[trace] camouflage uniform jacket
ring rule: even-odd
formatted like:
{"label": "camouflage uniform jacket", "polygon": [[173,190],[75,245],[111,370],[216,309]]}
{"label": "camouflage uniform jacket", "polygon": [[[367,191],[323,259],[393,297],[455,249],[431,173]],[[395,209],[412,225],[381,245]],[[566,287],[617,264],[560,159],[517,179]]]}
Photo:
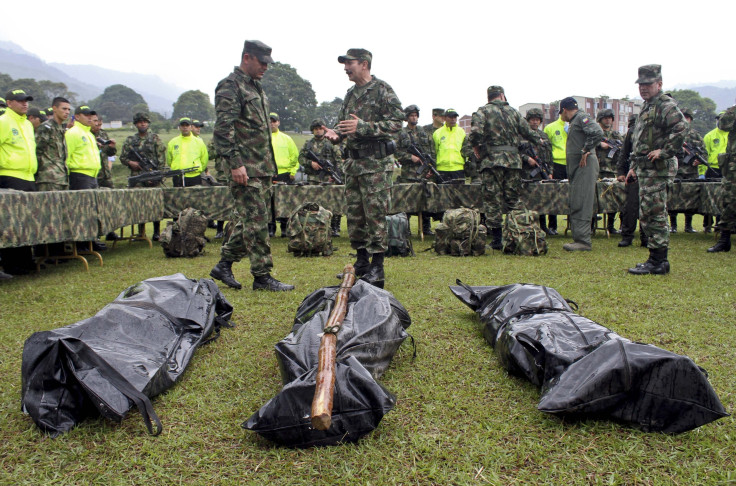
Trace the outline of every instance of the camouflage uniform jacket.
{"label": "camouflage uniform jacket", "polygon": [[[537,129],[537,132],[540,138],[540,142],[537,144],[533,144],[525,140],[521,143],[519,149],[522,150],[527,143],[533,146],[539,159],[546,164],[546,168],[552,176],[553,165],[552,148],[548,135],[541,129]],[[530,173],[537,168],[529,165],[527,157],[522,155],[522,167],[524,170],[524,177],[532,178]],[[541,171],[532,179],[538,180],[543,178]]]}
{"label": "camouflage uniform jacket", "polygon": [[228,184],[230,179],[230,173],[229,168],[225,167],[224,159],[218,155],[214,144],[214,140],[211,140],[207,146],[208,156],[210,162],[212,162],[215,168],[215,172],[214,177],[219,183]]}
{"label": "camouflage uniform jacket", "polygon": [[[124,165],[129,167],[129,161],[137,161],[131,150],[132,146],[143,156],[148,158],[160,170],[164,170],[166,166],[165,159],[166,149],[164,145],[157,134],[147,131],[144,138],[137,134],[131,135],[125,140],[120,157],[120,162]],[[135,171],[131,169],[131,176],[137,175],[141,171]]]}
{"label": "camouflage uniform jacket", "polygon": [[473,147],[478,147],[481,158],[478,171],[494,167],[504,167],[510,169],[521,169],[521,159],[518,150],[522,138],[536,144],[540,144],[540,137],[538,132],[531,130],[528,124],[518,111],[513,108],[505,101],[495,99],[477,110],[472,116],[470,142]]}
{"label": "camouflage uniform jacket", "polygon": [[278,173],[272,147],[268,100],[259,81],[252,78],[236,66],[233,72],[218,83],[215,93],[215,102],[216,120],[213,137],[216,151],[224,160],[223,165],[231,170],[245,167],[248,177],[273,177]]}
{"label": "camouflage uniform jacket", "polygon": [[65,125],[57,123],[53,117],[39,125],[35,134],[38,169],[35,178],[37,183],[50,183],[64,185],[68,185],[68,171],[65,163],[67,155],[66,144],[64,135],[65,131]]}
{"label": "camouflage uniform jacket", "polygon": [[[596,148],[596,154],[599,162],[600,170],[600,177],[613,177],[616,171],[618,159],[621,153],[620,149],[616,151],[612,158],[608,156],[611,150],[602,148],[599,144]],[[618,140],[623,142],[624,138],[617,130],[603,130],[603,138],[611,140]]]}
{"label": "camouflage uniform jacket", "polygon": [[308,180],[310,184],[328,183],[330,180],[330,175],[324,170],[314,170],[312,166],[312,161],[307,157],[307,153],[310,149],[319,157],[327,160],[333,164],[340,174],[342,171],[343,161],[341,156],[339,147],[333,144],[325,138],[319,139],[315,137],[305,142],[299,154],[299,162],[303,172],[307,175]]}
{"label": "camouflage uniform jacket", "polygon": [[[108,157],[116,156],[117,148],[109,145],[104,145],[100,147],[101,169],[97,177],[98,181],[102,187],[113,187],[112,176],[112,172],[109,166]],[[108,140],[111,139],[104,129],[100,129],[94,136],[101,139]]]}
{"label": "camouflage uniform jacket", "polygon": [[345,173],[354,176],[371,173],[393,171],[394,156],[387,156],[382,158],[377,154],[356,159],[350,157],[350,152],[354,150],[365,150],[379,142],[386,142],[397,138],[405,118],[400,101],[389,84],[372,75],[372,80],[367,84],[361,87],[353,86],[348,91],[338,116],[338,121],[351,119],[350,115],[355,114],[359,119],[356,133],[346,137],[340,136],[345,140],[346,160],[344,167]]}
{"label": "camouflage uniform jacket", "polygon": [[[635,170],[640,169],[655,169],[659,176],[675,175],[676,171],[676,161],[675,156],[682,146],[687,129],[686,122],[674,99],[669,95],[660,92],[649,101],[644,103],[633,131],[633,148],[631,160],[631,168]],[[650,151],[661,149],[659,160],[654,162],[646,160],[646,156]]]}
{"label": "camouflage uniform jacket", "polygon": [[431,141],[433,137],[434,132],[440,127],[435,127],[433,123],[430,123],[430,124],[423,126],[422,129],[425,130]]}
{"label": "camouflage uniform jacket", "polygon": [[578,163],[582,158],[583,153],[590,152],[588,157],[595,156],[597,158],[595,149],[603,138],[603,131],[599,124],[594,121],[590,115],[579,109],[569,122],[569,125],[566,148],[567,167]]}
{"label": "camouflage uniform jacket", "polygon": [[408,151],[412,144],[416,145],[421,151],[432,159],[436,166],[435,144],[431,134],[422,128],[416,126],[413,130],[406,126],[401,129],[397,146],[396,159],[402,167],[402,179],[407,180],[412,179],[419,180],[419,177],[416,173],[416,169],[420,166],[412,161],[412,156]]}
{"label": "camouflage uniform jacket", "polygon": [[[698,178],[698,166],[693,165],[694,159],[691,159],[688,164],[684,162],[688,155],[683,148],[676,154],[678,161],[678,167],[677,176],[683,179],[691,179]],[[705,148],[702,136],[688,123],[687,133],[686,131],[683,144],[686,143],[705,152]]]}

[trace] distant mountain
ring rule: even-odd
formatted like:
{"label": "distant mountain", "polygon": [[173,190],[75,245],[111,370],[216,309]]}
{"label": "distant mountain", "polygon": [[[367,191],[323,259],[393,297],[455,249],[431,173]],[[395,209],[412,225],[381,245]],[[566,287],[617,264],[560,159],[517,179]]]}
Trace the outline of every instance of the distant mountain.
{"label": "distant mountain", "polygon": [[13,42],[0,41],[0,72],[7,74],[15,79],[22,78],[32,78],[38,80],[47,80],[65,83],[70,90],[79,94],[79,100],[88,101],[100,95],[106,87],[115,84],[122,84],[133,89],[142,95],[152,111],[170,115],[173,110],[173,103],[184,90],[171,84],[166,83],[156,76],[133,73],[126,73],[97,67],[89,65],[69,65],[57,63],[46,63],[37,56],[27,51]]}
{"label": "distant mountain", "polygon": [[720,112],[732,106],[736,103],[736,80],[721,81],[704,85],[703,84],[697,85],[693,84],[687,85],[677,85],[674,89],[689,89],[697,92],[703,97],[711,98],[717,104],[716,112]]}

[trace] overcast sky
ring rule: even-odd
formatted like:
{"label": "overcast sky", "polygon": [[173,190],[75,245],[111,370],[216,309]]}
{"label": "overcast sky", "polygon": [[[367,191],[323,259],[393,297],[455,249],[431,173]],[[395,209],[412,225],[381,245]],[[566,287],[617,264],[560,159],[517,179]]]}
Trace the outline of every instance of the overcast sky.
{"label": "overcast sky", "polygon": [[[391,84],[404,105],[417,104],[421,110],[420,123],[429,123],[432,107],[452,107],[467,115],[485,102],[485,89],[492,84],[502,85],[513,107],[530,102],[548,102],[572,95],[614,97],[639,96],[635,82],[638,66],[650,63],[662,64],[665,90],[679,84],[709,83],[736,78],[736,67],[727,54],[736,43],[733,32],[717,25],[729,25],[736,16],[736,1],[722,1],[681,4],[651,1],[539,1],[473,2],[445,1],[281,2],[147,1],[128,0],[116,2],[40,0],[32,3],[32,26],[23,20],[22,12],[3,18],[0,39],[12,41],[46,61],[70,64],[92,64],[115,70],[154,74],[184,89],[199,89],[213,96],[215,85],[238,64],[244,39],[259,39],[272,47],[274,60],[294,66],[300,75],[311,82],[319,102],[343,96],[350,84],[336,58],[350,47],[363,47],[373,52],[373,74]],[[48,35],[39,34],[38,26],[46,26]]]}

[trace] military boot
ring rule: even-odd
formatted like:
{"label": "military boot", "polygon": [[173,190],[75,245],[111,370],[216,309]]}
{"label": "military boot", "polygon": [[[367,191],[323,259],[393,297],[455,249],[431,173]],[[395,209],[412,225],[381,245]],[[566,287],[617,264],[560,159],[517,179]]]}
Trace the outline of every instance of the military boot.
{"label": "military boot", "polygon": [[685,214],[685,224],[684,231],[687,233],[697,233],[697,231],[693,229],[692,224],[693,215],[691,214]]}
{"label": "military boot", "polygon": [[669,215],[670,219],[670,233],[677,233],[677,215],[678,214],[674,213]]}
{"label": "military boot", "polygon": [[711,233],[712,231],[712,226],[713,222],[712,217],[710,214],[704,214],[703,217],[703,223],[704,233]]}
{"label": "military boot", "polygon": [[270,221],[267,225],[268,233],[270,238],[273,238],[275,235],[276,228],[276,224],[274,223],[270,223]]}
{"label": "military boot", "polygon": [[254,276],[254,281],[252,286],[253,290],[285,291],[294,290],[295,286],[282,283],[274,278],[269,274],[262,276]]}
{"label": "military boot", "polygon": [[218,219],[217,224],[215,239],[222,239],[223,235],[224,221],[219,220]]}
{"label": "military boot", "polygon": [[422,218],[422,231],[424,235],[429,236],[433,236],[435,233],[432,231],[431,226],[431,217],[427,215],[423,215]]}
{"label": "military boot", "polygon": [[657,249],[650,249],[650,254],[649,258],[646,262],[638,264],[635,267],[627,269],[629,273],[637,275],[644,275],[648,274],[663,275],[669,273],[670,269],[670,265],[667,258],[668,250],[667,248],[659,248]]}
{"label": "military boot", "polygon": [[287,220],[281,220],[280,223],[281,238],[285,238],[288,236],[287,231]]}
{"label": "military boot", "polygon": [[340,233],[341,217],[340,215],[334,215],[331,220],[331,236],[334,237],[340,237]]}
{"label": "military boot", "polygon": [[369,268],[366,274],[365,274],[360,278],[364,281],[379,288],[383,289],[385,281],[384,266],[384,253],[374,253],[372,256],[372,260]]}
{"label": "military boot", "polygon": [[540,215],[539,218],[540,229],[547,235],[549,235],[549,230],[547,227],[546,219],[547,219],[545,215]]}
{"label": "military boot", "polygon": [[716,244],[712,247],[708,248],[707,251],[712,253],[717,252],[726,252],[730,251],[731,247],[731,243],[730,239],[731,235],[731,231],[725,230],[721,230],[720,234],[719,239]]}
{"label": "military boot", "polygon": [[370,265],[370,256],[366,248],[362,248],[357,250],[357,258],[354,266],[356,278],[360,278],[361,277],[368,272]]}
{"label": "military boot", "polygon": [[242,285],[234,278],[232,271],[232,263],[234,262],[221,260],[210,272],[210,276],[216,279],[221,281],[230,287],[236,289],[241,289]]}
{"label": "military boot", "polygon": [[159,241],[160,237],[160,221],[154,221],[153,224],[153,231],[152,240],[155,241]]}
{"label": "military boot", "polygon": [[609,234],[620,234],[621,232],[620,230],[616,230],[614,226],[616,213],[607,213],[607,230]]}
{"label": "military boot", "polygon": [[492,240],[490,245],[493,250],[500,250],[503,248],[502,239],[502,228],[491,228]]}

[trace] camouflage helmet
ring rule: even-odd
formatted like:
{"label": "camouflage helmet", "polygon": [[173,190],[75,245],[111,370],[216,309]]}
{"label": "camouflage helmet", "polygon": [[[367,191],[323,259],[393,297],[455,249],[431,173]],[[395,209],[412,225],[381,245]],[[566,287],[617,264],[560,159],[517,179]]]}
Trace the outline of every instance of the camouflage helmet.
{"label": "camouflage helmet", "polygon": [[531,109],[527,111],[525,118],[528,122],[531,118],[537,118],[543,121],[544,119],[543,111],[539,108],[531,108]]}
{"label": "camouflage helmet", "polygon": [[151,121],[147,113],[139,112],[134,115],[133,119],[133,123],[144,122],[151,123]]}
{"label": "camouflage helmet", "polygon": [[596,116],[596,121],[599,122],[604,118],[610,117],[611,118],[615,118],[613,111],[610,109],[603,109],[598,112]]}
{"label": "camouflage helmet", "polygon": [[326,125],[326,124],[323,119],[313,119],[310,125],[310,130],[314,130],[315,128],[319,128]]}
{"label": "camouflage helmet", "polygon": [[681,111],[683,115],[683,116],[688,117],[691,119],[694,119],[694,114],[691,108],[682,108]]}
{"label": "camouflage helmet", "polygon": [[412,113],[417,113],[418,116],[420,111],[417,105],[412,104],[404,108],[404,112],[407,116]]}

